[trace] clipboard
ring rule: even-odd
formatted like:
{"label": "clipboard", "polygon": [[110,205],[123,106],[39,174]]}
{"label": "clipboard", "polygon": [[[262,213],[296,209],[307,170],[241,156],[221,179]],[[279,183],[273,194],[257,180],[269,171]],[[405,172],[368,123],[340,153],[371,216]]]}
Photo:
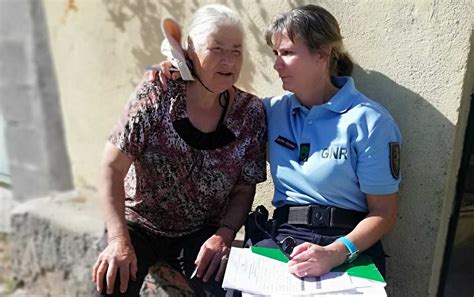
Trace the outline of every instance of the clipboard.
{"label": "clipboard", "polygon": [[[383,283],[385,283],[384,279],[375,265],[369,256],[364,254],[360,254],[358,258],[351,263],[346,263],[332,269],[331,272],[347,272],[349,276],[353,276],[367,279]],[[257,254],[277,260],[286,263],[290,260],[278,249],[274,248],[266,248],[262,247],[252,246],[251,249],[253,253]]]}

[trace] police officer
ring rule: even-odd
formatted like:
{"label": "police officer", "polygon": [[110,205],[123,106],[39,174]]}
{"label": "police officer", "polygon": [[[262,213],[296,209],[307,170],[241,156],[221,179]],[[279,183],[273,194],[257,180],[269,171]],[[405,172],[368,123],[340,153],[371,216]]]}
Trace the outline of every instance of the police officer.
{"label": "police officer", "polygon": [[255,245],[273,247],[275,239],[280,241],[290,236],[295,239],[297,244],[290,256],[289,271],[298,276],[318,276],[345,262],[353,261],[359,253],[364,252],[371,256],[381,273],[385,275],[385,258],[380,239],[391,230],[396,221],[398,187],[400,180],[399,160],[401,135],[395,121],[384,108],[357,90],[351,77],[352,62],[343,48],[341,33],[336,19],[326,10],[316,5],[306,5],[291,10],[276,17],[266,31],[266,39],[275,54],[274,67],[282,81],[282,87],[291,93],[276,97],[263,99],[267,115],[269,159],[275,190],[272,204],[276,207],[273,217],[277,223],[273,238],[266,238]]}

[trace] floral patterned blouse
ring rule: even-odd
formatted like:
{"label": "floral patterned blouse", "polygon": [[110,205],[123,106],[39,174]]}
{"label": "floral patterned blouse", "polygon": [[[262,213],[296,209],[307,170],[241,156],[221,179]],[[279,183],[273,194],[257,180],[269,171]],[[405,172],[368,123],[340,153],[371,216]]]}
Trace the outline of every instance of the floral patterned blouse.
{"label": "floral patterned blouse", "polygon": [[162,236],[175,237],[189,234],[206,225],[219,225],[229,200],[229,194],[236,184],[255,184],[266,180],[265,150],[266,146],[266,129],[264,108],[262,102],[254,95],[236,89],[234,101],[228,106],[229,110],[223,124],[237,137],[233,141],[217,149],[200,150],[192,147],[185,142],[174,129],[173,122],[187,117],[185,84],[183,80],[169,81],[169,89],[164,93],[156,82],[143,82],[137,88],[135,94],[128,103],[122,117],[115,126],[109,140],[133,161],[125,180],[126,220],[139,223],[154,234]]}

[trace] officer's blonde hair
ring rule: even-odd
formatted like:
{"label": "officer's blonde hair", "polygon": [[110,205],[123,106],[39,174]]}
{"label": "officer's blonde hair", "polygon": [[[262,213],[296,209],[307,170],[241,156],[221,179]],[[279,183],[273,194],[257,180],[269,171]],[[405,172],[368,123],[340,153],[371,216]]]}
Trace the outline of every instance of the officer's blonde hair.
{"label": "officer's blonde hair", "polygon": [[265,32],[266,41],[268,45],[273,46],[273,34],[286,32],[293,43],[295,37],[300,38],[304,41],[309,50],[314,53],[321,49],[321,47],[329,45],[331,49],[329,60],[329,71],[331,76],[341,76],[348,75],[352,72],[353,64],[348,54],[344,49],[341,32],[337,21],[334,16],[322,7],[315,5],[305,5],[293,9],[288,12],[276,16]]}

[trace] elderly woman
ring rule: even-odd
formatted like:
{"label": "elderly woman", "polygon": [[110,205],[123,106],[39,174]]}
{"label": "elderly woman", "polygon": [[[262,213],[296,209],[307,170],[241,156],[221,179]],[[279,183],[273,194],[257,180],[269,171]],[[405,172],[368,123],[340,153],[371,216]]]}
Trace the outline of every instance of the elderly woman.
{"label": "elderly woman", "polygon": [[[270,25],[266,33],[266,42],[272,47],[275,57],[274,67],[281,79],[283,89],[290,93],[264,100],[268,130],[268,157],[275,188],[272,204],[276,207],[271,224],[258,224],[258,220],[249,220],[245,230],[258,231],[248,235],[254,245],[269,247],[288,247],[289,271],[298,276],[318,276],[345,262],[354,261],[361,252],[370,256],[381,272],[385,276],[385,255],[380,241],[395,225],[398,201],[397,194],[400,181],[400,150],[401,136],[397,125],[389,113],[381,106],[357,90],[350,75],[353,65],[343,46],[341,33],[337,20],[325,9],[316,5],[304,5],[277,16]],[[163,63],[164,71],[159,75],[163,84],[170,76],[168,63]],[[259,233],[266,225],[269,229]]]}
{"label": "elderly woman", "polygon": [[100,197],[106,223],[106,234],[104,238],[104,249],[93,268],[92,277],[97,287],[96,296],[137,296],[149,267],[162,260],[182,273],[197,296],[219,296],[225,293],[220,284],[224,266],[220,261],[227,256],[236,232],[242,225],[253,201],[256,184],[265,180],[265,140],[266,130],[263,104],[258,98],[233,86],[239,76],[243,58],[242,51],[243,31],[239,18],[227,7],[220,5],[210,5],[200,8],[193,16],[188,32],[186,53],[193,66],[194,81],[177,80],[169,83],[166,92],[156,82],[144,82],[137,87],[135,95],[126,106],[123,116],[114,129],[106,146],[101,169]]}

